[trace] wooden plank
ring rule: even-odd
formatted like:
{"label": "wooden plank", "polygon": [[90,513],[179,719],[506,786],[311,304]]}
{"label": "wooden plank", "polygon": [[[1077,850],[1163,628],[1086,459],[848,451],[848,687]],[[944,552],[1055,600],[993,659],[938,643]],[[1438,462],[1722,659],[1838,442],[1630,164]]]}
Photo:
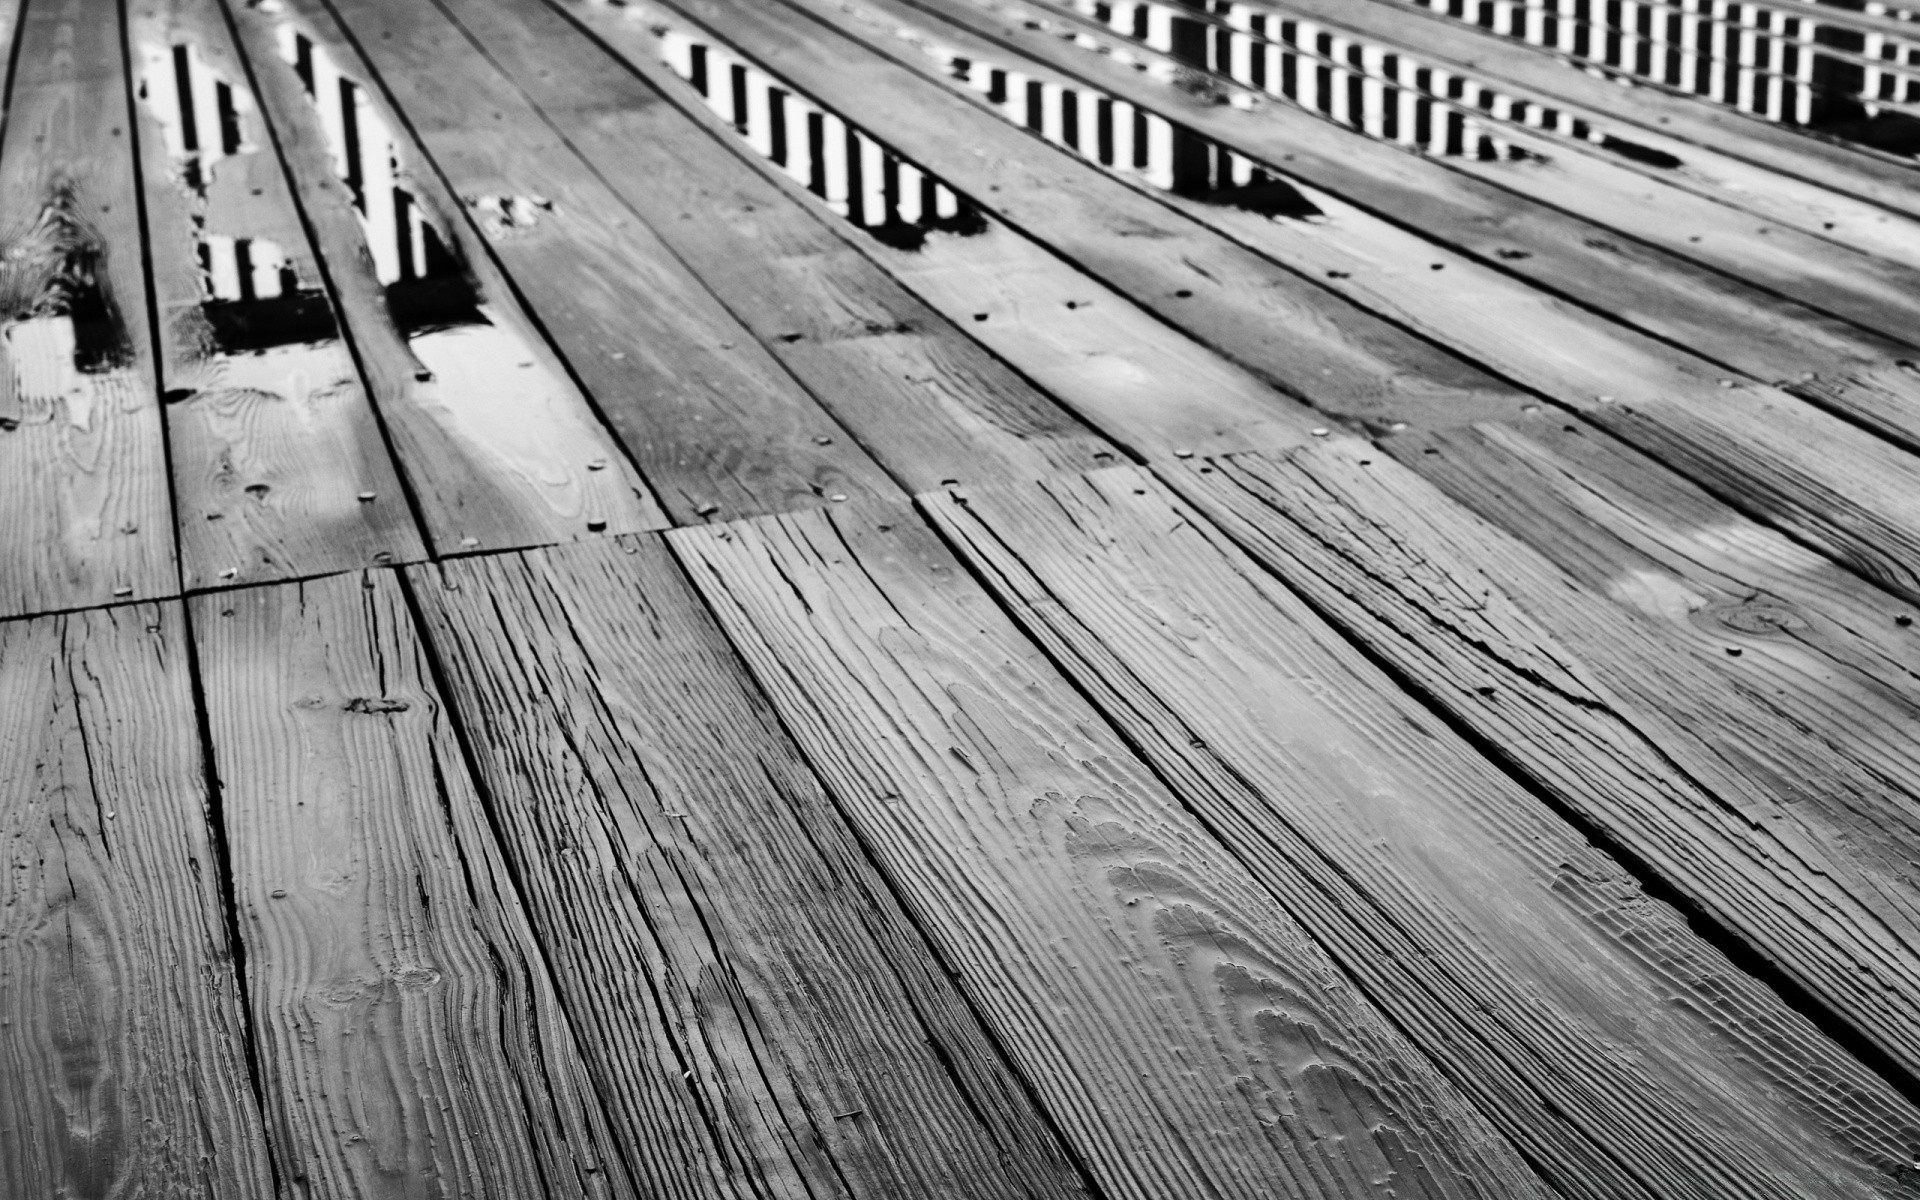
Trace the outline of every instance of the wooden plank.
{"label": "wooden plank", "polygon": [[1323,0],[1262,0],[1263,7],[1308,15],[1328,25],[1349,28],[1381,40],[1417,43],[1422,53],[1516,86],[1526,87],[1633,123],[1641,129],[1682,137],[1697,146],[1711,147],[1770,169],[1861,198],[1907,216],[1920,216],[1920,198],[1914,195],[1911,167],[1798,134],[1716,106],[1642,87],[1625,88],[1562,65],[1555,56],[1537,48],[1485,36],[1448,19],[1401,3],[1353,5],[1327,3]]}
{"label": "wooden plank", "polygon": [[[395,32],[403,10],[366,0],[330,5],[341,26],[315,32],[337,62],[381,88],[425,148],[450,191],[465,198],[497,261],[603,412],[673,520],[688,523],[832,502],[833,496],[899,495],[898,489],[849,434],[767,353],[723,306],[489,63],[482,70],[458,29],[424,27],[415,38]],[[442,70],[441,61],[468,62],[468,70]],[[353,49],[340,44],[343,25]]]}
{"label": "wooden plank", "polygon": [[[444,554],[567,541],[602,530],[613,533],[664,527],[669,521],[614,439],[523,309],[457,202],[432,171],[416,169],[426,156],[378,94],[341,69],[309,25],[279,9],[228,6],[260,104],[329,278],[343,323],[418,503],[432,546]],[[211,12],[212,0],[196,0],[194,8]]]}
{"label": "wooden plank", "polygon": [[[1518,415],[1522,394],[1238,246],[1229,244],[1155,202],[1075,164],[1032,153],[1032,139],[784,4],[735,7],[694,0],[673,7],[707,28],[724,28],[728,44],[825,106],[848,115],[889,145],[908,147],[928,169],[1017,229],[1041,241],[1089,274],[1295,396],[1306,396],[1325,412],[1386,425],[1395,418],[1420,423]],[[838,10],[814,14],[831,23]]]}
{"label": "wooden plank", "polygon": [[[910,488],[939,486],[942,480],[1021,480],[1101,465],[1097,452],[1114,462],[1111,447],[828,231],[821,218],[780,193],[539,0],[511,4],[452,4],[445,8],[475,42],[466,51],[476,60],[482,52],[526,94],[548,126],[578,151],[753,334],[892,474]],[[438,13],[420,6],[394,14],[396,36],[418,37],[416,24],[438,24]]]}
{"label": "wooden plank", "polygon": [[[731,42],[829,103],[864,103],[895,143],[921,146],[934,169],[1085,268],[1123,285],[1134,298],[1245,363],[1283,361],[1296,372],[1291,384],[1324,410],[1380,431],[1471,423],[1496,405],[1516,417],[1527,402],[1520,394],[1365,312],[1346,306],[1308,282],[1123,184],[1063,158],[1032,154],[1032,140],[941,85],[927,57],[906,49],[898,63],[854,39],[874,29],[837,6],[794,0],[724,18]],[[1908,596],[1920,596],[1920,512],[1916,512],[1909,457],[1776,390],[1751,386],[1705,387],[1698,364],[1680,372],[1642,360],[1649,374],[1617,404],[1606,373],[1590,381],[1591,391],[1562,390],[1563,402],[1713,487],[1716,491]],[[1294,334],[1303,324],[1327,342],[1274,338],[1276,322]],[[1483,381],[1476,391],[1439,400],[1462,377]],[[679,0],[683,12],[709,12],[709,0]],[[1270,307],[1283,290],[1295,323]],[[1578,361],[1578,340],[1572,345],[1556,350]],[[1353,350],[1360,341],[1371,363]]]}
{"label": "wooden plank", "polygon": [[0,508],[0,616],[168,595],[177,585],[164,437],[151,349],[118,17],[84,0],[41,0],[20,22],[0,157]]}
{"label": "wooden plank", "polygon": [[[1244,59],[1267,55],[1260,37],[1235,30],[1246,18],[1271,16],[1282,37],[1298,46],[1296,71],[1328,70],[1330,91],[1349,92],[1350,80],[1366,78],[1361,102],[1334,105],[1335,119],[1370,124],[1365,109],[1391,102],[1378,90],[1370,102],[1364,90],[1379,89],[1384,81],[1402,93],[1461,96],[1453,105],[1504,143],[1503,159],[1515,148],[1538,156],[1523,165],[1472,153],[1460,156],[1460,167],[1529,188],[1544,171],[1549,177],[1565,171],[1574,209],[1633,221],[1638,214],[1621,212],[1606,197],[1629,193],[1646,195],[1635,207],[1672,206],[1672,214],[1699,213],[1717,241],[1695,249],[1778,258],[1782,230],[1767,230],[1768,241],[1754,242],[1749,221],[1723,205],[1812,236],[1801,246],[1819,263],[1823,253],[1847,256],[1856,251],[1910,267],[1920,264],[1920,228],[1886,208],[1811,181],[1719,152],[1714,144],[1694,144],[1669,135],[1661,125],[1641,128],[1615,118],[1614,88],[1600,88],[1589,107],[1478,72],[1472,62],[1433,58],[1426,47],[1406,37],[1406,21],[1368,21],[1379,11],[1362,5],[1357,22],[1327,28],[1334,40],[1331,55],[1315,46],[1315,20],[1293,23],[1297,13],[1279,0],[1280,8],[1235,6],[1237,21],[1146,0],[1112,5],[1109,24],[1132,29],[1137,14],[1148,14],[1148,26],[1168,28],[1169,36],[1154,38],[1162,49],[1192,47],[1188,66],[1205,70],[1236,51]],[[1730,232],[1745,240],[1718,245]],[[1057,12],[1065,0],[1042,0]],[[1639,224],[1658,228],[1649,214]],[[1705,208],[1688,198],[1715,201]]]}
{"label": "wooden plank", "polygon": [[[1702,492],[1664,477],[1650,462],[1606,443],[1544,421],[1521,427],[1488,426],[1392,447],[1396,456],[1419,459],[1421,473],[1476,511],[1537,548],[1590,591],[1660,629],[1662,636],[1720,664],[1718,673],[1783,717],[1809,742],[1814,762],[1775,769],[1791,795],[1829,778],[1830,799],[1805,805],[1841,827],[1864,819],[1875,831],[1857,851],[1870,859],[1888,851],[1884,866],[1906,882],[1884,890],[1888,903],[1912,886],[1910,856],[1897,849],[1913,840],[1910,812],[1920,781],[1904,748],[1915,735],[1920,648],[1900,622],[1910,607],[1775,533],[1754,527]],[[1752,762],[1796,754],[1791,745],[1776,745]]]}
{"label": "wooden plank", "polygon": [[[1032,633],[1255,872],[1307,886],[1272,885],[1379,1003],[1565,1192],[1622,1195],[1574,1166],[1559,1143],[1583,1141],[1653,1195],[1879,1195],[1904,1183],[1920,1112],[1695,935],[1567,824],[1491,766],[1290,593],[1134,467],[1019,490],[926,499],[924,504]],[[1503,1084],[1551,1107],[1554,1121],[1509,1108]]]}
{"label": "wooden plank", "polygon": [[223,22],[204,0],[140,0],[129,8],[128,53],[133,68],[145,212],[159,335],[159,380],[164,391],[180,524],[182,575],[187,588],[204,588],[323,573],[426,555],[411,509],[352,357],[344,345],[309,242]]}
{"label": "wooden plank", "polygon": [[[1613,593],[1595,592],[1367,444],[1343,439],[1280,455],[1242,455],[1203,464],[1169,464],[1161,474],[1251,555],[1503,757],[1586,828],[1626,851],[1869,1042],[1906,1079],[1920,1079],[1920,919],[1909,863],[1920,853],[1907,768],[1884,751],[1911,739],[1912,700],[1846,660],[1872,658],[1846,606],[1806,608],[1760,593],[1698,597],[1714,618],[1649,623]],[[1784,562],[1833,576],[1835,569],[1789,547]],[[1647,573],[1687,595],[1680,577]],[[1850,742],[1881,750],[1865,763]]]}
{"label": "wooden plank", "polygon": [[[1920,379],[1900,364],[1914,353],[1909,345],[1856,327],[1651,246],[1615,236],[1609,229],[1446,166],[1448,154],[1416,155],[1270,98],[1284,92],[1288,72],[1266,60],[1256,80],[1252,42],[1215,79],[1232,104],[1217,105],[1218,89],[1203,96],[1175,85],[1187,64],[1054,5],[999,1],[990,21],[972,5],[945,5],[937,15],[1027,59],[1037,60],[1108,96],[1165,117],[1249,160],[1275,178],[1293,181],[1323,213],[1315,229],[1278,228],[1298,253],[1315,249],[1320,229],[1352,221],[1354,206],[1438,246],[1380,251],[1317,270],[1328,287],[1394,312],[1401,290],[1454,284],[1462,265],[1447,248],[1759,381],[1776,383],[1911,449],[1920,447]],[[1448,272],[1425,283],[1418,276],[1436,261]],[[1073,83],[1081,110],[1098,99]],[[1398,134],[1410,137],[1403,108]],[[949,40],[918,43],[949,49]],[[1326,192],[1348,203],[1329,203]]]}
{"label": "wooden plank", "polygon": [[[983,210],[977,227],[958,237],[934,234],[915,248],[892,245],[843,220],[828,225],[844,242],[1114,441],[1145,457],[1297,444],[1318,419],[1269,384],[1211,352]],[[560,9],[707,131],[739,150],[743,143],[735,126],[689,90],[660,60],[662,43],[646,25],[625,18],[623,9],[597,4],[569,4]],[[826,202],[756,149],[739,154],[773,186],[798,203],[823,206]],[[759,106],[749,105],[749,133],[759,135]],[[785,88],[785,102],[800,107],[806,99]],[[761,73],[753,73],[749,87],[763,87]]]}
{"label": "wooden plank", "polygon": [[467,771],[394,574],[375,572],[202,595],[190,602],[246,960],[245,981],[258,1031],[265,1097],[287,1181],[314,1196],[423,1196],[634,1197],[618,1144],[610,1138],[543,961]]}
{"label": "wooden plank", "polygon": [[653,539],[626,539],[514,556],[468,559],[411,574],[463,722],[474,731],[479,765],[541,943],[547,949],[600,1095],[607,1097],[649,1195],[968,1196],[1084,1196],[1081,1181],[1020,1084],[896,901],[661,544]]}
{"label": "wooden plank", "polygon": [[189,679],[184,623],[178,604],[144,604],[0,624],[0,682],[9,698],[0,717],[0,829],[7,869],[0,885],[0,1065],[0,1191],[9,1196],[187,1195],[250,1200],[276,1192],[247,1061],[248,1027],[234,976]]}
{"label": "wooden plank", "polygon": [[806,513],[668,535],[700,591],[874,855],[1106,1196],[1543,1195],[1512,1149],[1354,992],[1275,900],[1158,782],[910,512],[880,506]]}

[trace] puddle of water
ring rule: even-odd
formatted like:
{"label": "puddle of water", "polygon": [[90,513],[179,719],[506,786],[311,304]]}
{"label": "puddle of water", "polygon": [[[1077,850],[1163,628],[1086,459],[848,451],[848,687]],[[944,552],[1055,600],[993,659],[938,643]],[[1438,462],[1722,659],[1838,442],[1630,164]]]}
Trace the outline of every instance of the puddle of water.
{"label": "puddle of water", "polygon": [[378,281],[385,287],[390,315],[405,337],[449,328],[489,323],[481,311],[478,289],[447,235],[404,182],[404,166],[396,138],[373,99],[359,82],[339,70],[326,50],[288,22],[277,29],[280,57],[296,74],[316,112],[330,152],[332,170],[348,189]]}
{"label": "puddle of water", "polygon": [[932,232],[968,236],[986,229],[985,216],[977,205],[885,145],[775,77],[722,48],[676,30],[656,29],[662,61],[688,82],[714,112],[729,123],[752,148],[825,203],[827,207],[886,244],[909,250],[918,249]]}
{"label": "puddle of water", "polygon": [[[1586,63],[1600,75],[1656,82],[1776,123],[1805,127],[1900,154],[1920,154],[1920,22],[1911,39],[1825,21],[1807,6],[1774,6],[1711,0],[1407,0],[1489,31],[1558,51]],[[1902,21],[1914,21],[1915,13],[1873,2],[1829,5]]]}
{"label": "puddle of water", "polygon": [[9,328],[26,325],[42,328],[65,349],[56,356],[83,374],[104,374],[131,364],[131,348],[119,315],[101,278],[103,251],[73,212],[75,199],[70,187],[56,190],[31,228],[0,251],[0,325]]}
{"label": "puddle of water", "polygon": [[328,340],[337,334],[330,302],[316,283],[302,282],[284,249],[271,240],[209,229],[209,217],[224,162],[259,153],[260,146],[247,139],[246,125],[256,110],[250,93],[231,84],[208,65],[196,44],[142,44],[142,67],[137,96],[158,121],[178,187],[187,192],[203,292],[202,309],[215,347],[222,353],[255,353],[279,346]]}

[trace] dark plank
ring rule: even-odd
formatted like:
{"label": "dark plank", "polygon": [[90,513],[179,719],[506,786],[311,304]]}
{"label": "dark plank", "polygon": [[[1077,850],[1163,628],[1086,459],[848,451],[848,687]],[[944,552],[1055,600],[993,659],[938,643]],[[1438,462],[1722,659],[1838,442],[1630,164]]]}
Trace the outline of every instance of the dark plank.
{"label": "dark plank", "polygon": [[[930,59],[890,37],[882,45],[874,22],[816,0],[795,0],[724,18],[730,40],[826,100],[864,104],[897,141],[921,146],[935,168],[977,197],[992,195],[992,208],[1020,221],[1085,269],[1126,280],[1128,294],[1246,363],[1282,356],[1299,369],[1308,337],[1273,338],[1280,314],[1260,310],[1284,290],[1315,334],[1364,337],[1373,362],[1359,363],[1348,342],[1316,372],[1297,375],[1292,385],[1321,408],[1386,432],[1403,424],[1432,428],[1468,423],[1498,405],[1517,417],[1522,395],[1288,272],[1118,181],[1059,155],[1036,156],[1031,139],[948,88]],[[1907,596],[1920,596],[1920,520],[1912,458],[1777,390],[1756,386],[1704,387],[1699,365],[1655,361],[1640,363],[1652,375],[1616,403],[1606,363],[1587,391],[1564,393],[1564,402],[1725,495]],[[1437,397],[1462,376],[1482,381],[1478,390],[1441,403]],[[711,0],[679,0],[676,7],[691,13],[710,12]],[[1195,287],[1166,290],[1185,276]],[[993,152],[973,157],[968,145]],[[1578,356],[1578,339],[1563,352]]]}
{"label": "dark plank", "polygon": [[21,19],[0,161],[0,497],[0,615],[9,616],[169,594],[177,585],[160,396],[154,379],[119,23],[114,8],[83,0],[42,0]]}
{"label": "dark plank", "polygon": [[[1920,1112],[1689,931],[1683,920],[1418,705],[1305,605],[1135,468],[1008,492],[927,498],[926,507],[1038,639],[1314,933],[1381,1006],[1565,1193],[1599,1196],[1868,1196],[1913,1191],[1908,1152]],[[1609,1163],[1613,1180],[1592,1172],[1593,1159]]]}
{"label": "dark plank", "polygon": [[[1281,455],[1246,455],[1166,469],[1162,474],[1252,556],[1516,767],[1534,787],[1655,872],[1669,888],[1731,930],[1914,1079],[1920,1077],[1920,908],[1910,865],[1920,851],[1908,766],[1887,750],[1911,743],[1913,702],[1885,683],[1843,665],[1849,651],[1867,657],[1844,606],[1801,607],[1771,595],[1696,597],[1717,619],[1648,623],[1631,608],[1587,587],[1370,446],[1345,439]],[[1793,568],[1822,570],[1810,553],[1788,551]],[[1693,596],[1680,579],[1647,573],[1646,580],[1671,579],[1671,596]],[[1880,752],[1871,758],[1837,749],[1852,742]]]}
{"label": "dark plank", "polygon": [[1056,1140],[775,719],[665,550],[655,539],[627,539],[515,556],[466,560],[411,575],[465,724],[475,732],[480,769],[567,1006],[581,1027],[583,1053],[650,1194],[999,1197],[1085,1195]]}
{"label": "dark plank", "polygon": [[185,586],[202,588],[332,572],[379,561],[424,557],[425,550],[380,428],[338,327],[309,243],[226,29],[210,0],[140,0],[129,7],[128,52],[133,65],[144,198],[159,335],[159,382],[165,392]]}
{"label": "dark plank", "polygon": [[262,1124],[247,1073],[247,1025],[232,967],[189,679],[184,623],[178,604],[131,606],[0,624],[0,685],[9,699],[0,714],[0,838],[4,838],[6,874],[0,885],[0,1058],[7,1083],[0,1090],[0,1193],[10,1197],[172,1195],[249,1200],[274,1194]]}
{"label": "dark plank", "polygon": [[[459,205],[432,171],[417,169],[426,157],[377,93],[346,72],[307,26],[279,7],[227,5],[267,123],[325,267],[345,329],[416,498],[433,548],[443,554],[568,541],[602,530],[613,533],[665,527],[667,517],[519,303]],[[215,0],[196,0],[193,7],[217,21]]]}
{"label": "dark plank", "polygon": [[[1329,227],[1351,222],[1355,206],[1435,245],[1405,243],[1341,262],[1318,262],[1318,232],[1274,223],[1292,252],[1304,252],[1328,287],[1399,318],[1404,292],[1454,283],[1486,265],[1762,382],[1776,382],[1911,449],[1920,447],[1920,379],[1899,364],[1914,353],[1909,344],[1859,329],[1738,279],[1669,253],[1448,166],[1454,155],[1406,153],[1401,147],[1317,117],[1290,102],[1274,103],[1313,65],[1289,46],[1233,33],[1225,50],[1216,48],[1213,78],[1234,103],[1178,85],[1196,55],[1166,55],[1055,4],[1003,3],[990,15],[968,4],[943,5],[938,16],[1024,58],[1042,62],[1075,80],[1077,111],[1085,113],[1101,93],[1169,119],[1258,163],[1272,176],[1302,185]],[[1420,128],[1402,96],[1396,133],[1409,140]],[[1109,21],[1131,34],[1130,13],[1118,6]],[[1268,38],[1277,37],[1279,17],[1268,17]],[[1199,29],[1197,13],[1177,18]],[[947,40],[919,44],[950,51]],[[1422,278],[1439,261],[1444,273]]]}
{"label": "dark plank", "polygon": [[191,604],[246,960],[246,984],[259,1039],[265,1095],[286,1179],[314,1196],[613,1198],[634,1196],[531,933],[433,684],[396,576],[378,571],[199,596]]}
{"label": "dark plank", "polygon": [[[843,241],[1112,440],[1143,456],[1289,445],[1302,440],[1317,420],[1264,381],[1213,353],[984,211],[976,228],[961,236],[930,235],[914,249],[893,245],[846,221],[828,222]],[[729,143],[772,186],[797,202],[824,208],[826,202],[746,143],[732,123],[730,93],[723,112],[717,95],[702,104],[661,60],[662,41],[614,6],[568,4],[560,9],[715,137]],[[772,78],[742,62],[749,88],[763,95],[776,86]],[[768,131],[750,123],[748,135],[770,149]],[[796,112],[808,102],[788,89],[784,102]],[[718,47],[709,47],[716,69],[722,64]]]}
{"label": "dark plank", "polygon": [[[898,489],[849,434],[791,377],[570,147],[494,67],[477,58],[458,29],[413,22],[404,6],[350,0],[330,6],[340,25],[322,21],[317,4],[301,6],[318,40],[344,68],[379,86],[428,152],[450,191],[473,200],[467,216],[480,225],[499,264],[597,403],[674,521],[688,523],[832,502],[832,496],[898,495]],[[341,25],[352,39],[351,49],[341,43]]]}
{"label": "dark plank", "polygon": [[[910,488],[937,486],[944,480],[1021,480],[1101,465],[1097,453],[1113,462],[1113,448],[832,234],[818,215],[783,195],[540,0],[506,3],[454,3],[445,9],[536,106],[549,127],[567,140],[764,345],[892,474]],[[418,6],[405,14],[431,20],[431,10]]]}
{"label": "dark plank", "polygon": [[879,506],[798,514],[668,535],[697,586],[869,848],[1106,1196],[1542,1195],[1540,1185],[1507,1145],[1342,978],[1275,899],[1166,790],[908,510]]}

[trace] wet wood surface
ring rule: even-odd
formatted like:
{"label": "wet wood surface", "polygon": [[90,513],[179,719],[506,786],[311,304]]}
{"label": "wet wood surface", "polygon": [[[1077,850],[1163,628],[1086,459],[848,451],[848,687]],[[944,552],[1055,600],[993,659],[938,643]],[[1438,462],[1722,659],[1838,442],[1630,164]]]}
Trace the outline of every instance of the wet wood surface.
{"label": "wet wood surface", "polygon": [[160,355],[159,382],[166,400],[185,585],[190,589],[332,573],[377,562],[423,558],[424,546],[379,423],[345,343],[285,178],[218,6],[202,0],[140,0],[129,8],[128,51],[133,78]]}
{"label": "wet wood surface", "polygon": [[302,214],[322,255],[342,323],[417,501],[431,545],[444,554],[495,550],[591,537],[594,524],[613,534],[666,526],[668,519],[584,394],[544,339],[403,121],[366,82],[368,74],[324,10],[276,11],[251,5],[231,12],[267,124],[297,189]]}
{"label": "wet wood surface", "polygon": [[1683,45],[1742,90],[1697,96],[1618,63],[1624,88],[1499,31],[1556,18],[1628,41],[1642,8],[1436,12],[1403,0],[1174,4],[1123,0],[0,0],[0,685],[0,1193],[378,1198],[1387,1197],[1920,1198],[1920,476],[1920,244],[1906,47],[1883,13],[1842,13],[1788,63],[1781,15],[1702,11]]}
{"label": "wet wood surface", "polygon": [[166,455],[142,269],[143,247],[118,24],[111,5],[61,0],[27,9],[14,30],[4,134],[0,136],[0,365],[0,489],[7,517],[0,525],[0,615],[11,616],[166,595],[177,589]]}

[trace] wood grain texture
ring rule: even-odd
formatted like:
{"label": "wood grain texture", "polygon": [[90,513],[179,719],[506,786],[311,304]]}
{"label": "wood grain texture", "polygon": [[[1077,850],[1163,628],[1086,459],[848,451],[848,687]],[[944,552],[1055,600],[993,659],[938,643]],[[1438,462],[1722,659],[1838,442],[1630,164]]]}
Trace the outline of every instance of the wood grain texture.
{"label": "wood grain texture", "polygon": [[282,1158],[281,1175],[304,1195],[460,1198],[485,1195],[615,1199],[635,1197],[583,1066],[436,691],[396,576],[378,571],[203,595],[191,602],[246,959],[246,984],[258,1034],[269,1116]]}
{"label": "wood grain texture", "polygon": [[329,572],[426,555],[411,510],[353,359],[339,338],[334,315],[291,193],[215,0],[138,0],[129,6],[128,53],[133,72],[150,261],[158,311],[160,384],[166,397],[185,586],[204,588]]}
{"label": "wood grain texture", "polygon": [[[911,295],[824,226],[829,216],[795,203],[662,98],[655,88],[604,52],[540,0],[504,4],[451,3],[443,7],[534,103],[551,129],[565,137],[769,351],[907,488],[939,487],[942,480],[1020,480],[1102,465],[1095,454],[1114,460],[1112,447]],[[674,78],[661,62],[645,66],[660,84]]]}
{"label": "wood grain texture", "polygon": [[1518,413],[1521,393],[1389,325],[1114,181],[1055,155],[1035,154],[1033,138],[834,30],[847,15],[833,6],[730,6],[707,0],[688,0],[671,6],[699,24],[724,29],[726,42],[888,144],[910,147],[923,167],[1092,276],[1285,390],[1327,412],[1364,422],[1494,419]]}
{"label": "wood grain texture", "polygon": [[170,594],[177,586],[164,437],[150,344],[134,173],[117,13],[113,5],[86,0],[42,0],[21,18],[0,155],[0,508],[0,615],[9,616]]}
{"label": "wood grain texture", "polygon": [[[1212,352],[1004,223],[988,216],[981,231],[966,237],[931,236],[914,251],[891,246],[841,221],[826,226],[851,247],[1114,442],[1145,458],[1185,449],[1198,453],[1298,444],[1318,419],[1268,383]],[[692,98],[692,90],[659,67],[659,39],[648,25],[626,15],[634,11],[584,0],[565,0],[559,10],[588,30],[634,71],[652,80],[696,122],[727,143],[773,187],[802,205],[821,202],[759,155],[741,149],[733,129]]]}
{"label": "wood grain texture", "polygon": [[1414,1038],[1564,1193],[1600,1196],[1819,1196],[1911,1194],[1919,1185],[1907,1155],[1920,1113],[1695,936],[1671,909],[1645,896],[1621,870],[1417,705],[1303,604],[1135,468],[1013,492],[930,498],[924,504],[1046,647],[1195,807]]}
{"label": "wood grain texture", "polygon": [[[1548,396],[1639,445],[1878,579],[1908,590],[1920,582],[1912,567],[1920,555],[1920,459],[1781,390],[1727,378],[1720,366],[1634,333],[1383,220],[1361,208],[1311,188],[1301,193],[1323,213],[1312,222],[1261,215],[1225,204],[1178,197],[1134,183],[1144,198],[1164,204],[1277,264],[1284,264],[1507,378]],[[834,26],[981,108],[986,102],[943,69],[944,56],[956,55],[982,64],[1008,61],[1004,49],[949,24],[928,35],[926,18],[899,0],[870,0],[831,8],[799,1]],[[1017,58],[1010,61],[1033,81],[1060,85],[1063,77]],[[940,55],[893,49],[938,36]]]}
{"label": "wood grain texture", "polygon": [[1541,1195],[1540,1186],[1503,1140],[1349,986],[1276,901],[1163,788],[909,511],[880,507],[799,514],[669,535],[695,582],[878,862],[1107,1196]]}
{"label": "wood grain texture", "polygon": [[[1285,221],[1269,223],[1294,251],[1336,290],[1400,320],[1401,290],[1459,283],[1461,271],[1494,269],[1545,290],[1535,303],[1552,306],[1556,295],[1761,382],[1777,383],[1910,449],[1920,448],[1920,378],[1899,364],[1913,355],[1910,344],[1864,330],[1656,247],[1619,237],[1603,226],[1449,167],[1450,156],[1414,155],[1272,98],[1270,89],[1250,87],[1252,43],[1231,77],[1215,70],[1206,95],[1178,85],[1193,67],[1047,0],[980,0],[942,5],[931,13],[1008,51],[1046,64],[1086,86],[1165,116],[1261,162],[1269,173],[1304,185],[1325,219],[1306,229]],[[1359,214],[1392,223],[1420,240],[1384,239],[1371,250],[1330,266],[1316,253],[1322,229],[1338,234]],[[1420,280],[1438,262],[1445,273]],[[1121,52],[1147,72],[1118,61]],[[1215,208],[1215,215],[1232,220],[1232,210]],[[1224,91],[1234,104],[1215,104]]]}
{"label": "wood grain texture", "polygon": [[658,540],[625,539],[515,556],[464,560],[411,574],[464,723],[473,730],[483,779],[590,1067],[650,1195],[1039,1197],[1086,1194],[1054,1137],[777,722]]}
{"label": "wood grain texture", "polygon": [[[1773,660],[1762,675],[1729,658],[1725,637],[1679,635],[1577,582],[1534,551],[1487,524],[1371,446],[1345,440],[1281,455],[1241,455],[1205,464],[1168,466],[1163,475],[1253,557],[1510,762],[1536,787],[1634,858],[1784,973],[1911,1076],[1920,1076],[1920,935],[1911,865],[1917,848],[1909,795],[1851,753],[1836,765],[1834,741],[1842,737],[1884,747],[1909,741],[1885,713],[1911,710],[1911,701],[1817,653],[1822,633],[1799,635],[1812,645],[1771,653],[1771,642],[1814,626],[1775,599],[1716,597],[1718,622]],[[1813,620],[1830,625],[1839,614],[1827,609]]]}
{"label": "wood grain texture", "polygon": [[532,106],[491,65],[443,71],[441,62],[473,62],[472,46],[452,26],[423,25],[395,6],[352,0],[330,4],[393,106],[403,114],[452,192],[464,197],[538,199],[532,224],[482,223],[497,260],[601,408],[663,506],[679,524],[830,502],[834,496],[897,495],[899,490],[847,432],[802,389],[579,156],[546,126]]}
{"label": "wood grain texture", "polygon": [[266,1144],[248,1074],[246,1020],[232,966],[189,684],[184,622],[178,604],[142,605],[0,623],[0,685],[9,699],[0,715],[0,998],[0,1190],[7,1196],[189,1196],[249,1200],[274,1194]]}
{"label": "wood grain texture", "polygon": [[[345,331],[417,500],[431,545],[443,555],[567,541],[598,531],[615,533],[664,527],[669,521],[612,436],[519,304],[481,239],[400,121],[386,107],[321,6],[305,4],[297,16],[252,5],[227,5],[269,128],[316,246],[320,248]],[[348,162],[342,93],[354,97],[357,161]],[[416,242],[431,235],[449,261],[434,263]],[[422,296],[438,299],[442,312],[419,312]],[[377,194],[390,174],[389,196]]]}

